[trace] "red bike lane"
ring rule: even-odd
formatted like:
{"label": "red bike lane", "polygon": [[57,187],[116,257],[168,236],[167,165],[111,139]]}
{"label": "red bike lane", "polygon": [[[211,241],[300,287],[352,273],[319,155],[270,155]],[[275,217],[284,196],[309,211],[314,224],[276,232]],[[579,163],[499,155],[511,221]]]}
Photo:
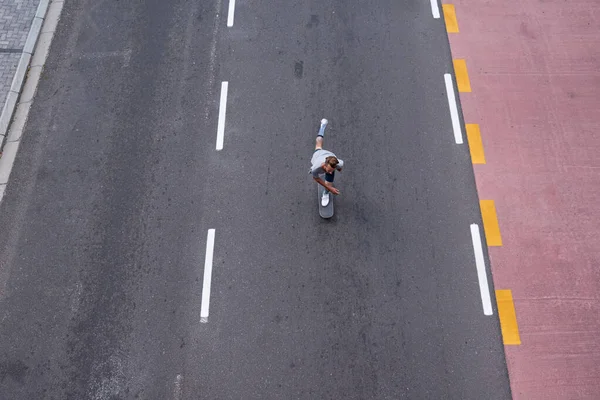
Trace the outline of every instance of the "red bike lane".
{"label": "red bike lane", "polygon": [[600,2],[596,0],[571,1],[543,0],[509,0],[504,2],[453,0],[459,32],[449,33],[453,59],[465,59],[471,91],[459,93],[465,124],[479,124],[486,163],[474,164],[479,198],[494,201],[502,245],[488,247],[495,288],[512,290],[521,344],[505,346],[513,397],[520,400],[551,399],[600,399],[600,61]]}

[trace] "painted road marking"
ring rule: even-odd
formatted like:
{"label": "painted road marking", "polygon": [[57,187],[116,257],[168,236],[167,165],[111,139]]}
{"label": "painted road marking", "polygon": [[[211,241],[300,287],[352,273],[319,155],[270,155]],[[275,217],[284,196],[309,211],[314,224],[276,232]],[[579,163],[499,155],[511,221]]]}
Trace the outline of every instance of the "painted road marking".
{"label": "painted road marking", "polygon": [[235,1],[236,0],[230,0],[229,3],[228,15],[227,24],[228,27],[232,27],[234,22]]}
{"label": "painted road marking", "polygon": [[209,229],[207,236],[206,250],[204,270],[203,285],[202,293],[200,323],[207,323],[209,314],[210,293],[211,285],[213,261],[213,257],[215,236],[215,229]]}
{"label": "painted road marking", "polygon": [[474,164],[484,164],[486,163],[480,130],[479,125],[477,124],[466,124],[466,131],[472,162]]}
{"label": "painted road marking", "polygon": [[436,19],[440,18],[440,15],[439,8],[437,0],[430,0],[431,4],[432,12],[434,18]]}
{"label": "painted road marking", "polygon": [[173,396],[173,400],[181,400],[182,388],[183,376],[179,373],[176,377],[174,384]]}
{"label": "painted road marking", "polygon": [[227,98],[228,88],[228,82],[224,81],[221,86],[220,103],[217,134],[216,150],[222,150],[223,146],[224,136],[224,132],[226,113]]}
{"label": "painted road marking", "polygon": [[451,4],[442,4],[443,13],[446,25],[447,33],[459,33],[459,31],[456,14],[455,10],[455,6]]}
{"label": "painted road marking", "polygon": [[450,74],[446,73],[444,76],[445,83],[448,100],[450,111],[455,141],[458,144],[462,144],[463,140],[462,135],[458,111],[452,78]]}
{"label": "painted road marking", "polygon": [[501,326],[503,341],[505,345],[520,345],[521,343],[516,316],[513,298],[511,290],[496,290],[496,297],[498,308],[499,318]]}
{"label": "painted road marking", "polygon": [[456,77],[458,89],[459,92],[471,92],[471,87],[466,65],[466,60],[462,59],[455,59],[453,61]]}
{"label": "painted road marking", "polygon": [[480,205],[484,227],[486,237],[487,245],[490,246],[502,246],[502,242],[498,220],[494,200],[481,200]]}
{"label": "painted road marking", "polygon": [[483,307],[484,315],[492,315],[493,313],[489,288],[486,271],[482,245],[479,226],[476,224],[471,224],[470,227],[473,245],[476,264],[478,278]]}

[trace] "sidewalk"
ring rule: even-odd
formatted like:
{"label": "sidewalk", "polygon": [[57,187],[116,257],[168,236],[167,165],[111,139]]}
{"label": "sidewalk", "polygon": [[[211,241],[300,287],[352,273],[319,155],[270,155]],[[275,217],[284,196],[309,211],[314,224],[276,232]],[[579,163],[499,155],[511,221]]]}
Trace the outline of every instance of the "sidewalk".
{"label": "sidewalk", "polygon": [[453,58],[466,60],[471,92],[459,93],[466,124],[479,124],[486,163],[474,165],[480,199],[494,200],[502,240],[489,249],[495,288],[512,290],[521,344],[505,346],[513,397],[518,400],[600,399],[600,149],[600,9],[596,0],[565,1],[511,0],[504,2],[454,0],[459,32],[449,34]]}
{"label": "sidewalk", "polygon": [[[14,112],[14,103],[23,83],[16,82],[13,87],[13,81],[18,72],[19,63],[24,53],[28,38],[37,13],[41,0],[0,0],[0,96],[2,107],[2,116],[0,120],[0,138],[3,145],[7,130],[7,123]],[[36,27],[34,27],[31,40],[37,39]],[[28,60],[24,60],[20,69],[26,70],[25,61],[28,65]],[[11,85],[15,95],[9,97]],[[48,1],[44,0],[42,6],[47,6]]]}
{"label": "sidewalk", "polygon": [[[51,42],[64,3],[63,0],[0,0],[0,97],[2,101],[2,106],[0,114],[0,202],[3,197],[20,143],[22,133]],[[34,55],[35,48],[41,49]]]}

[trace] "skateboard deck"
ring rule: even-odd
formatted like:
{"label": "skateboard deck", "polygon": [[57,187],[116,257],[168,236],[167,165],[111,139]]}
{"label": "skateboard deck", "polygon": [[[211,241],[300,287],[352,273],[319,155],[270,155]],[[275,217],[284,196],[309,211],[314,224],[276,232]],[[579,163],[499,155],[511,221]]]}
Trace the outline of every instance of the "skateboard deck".
{"label": "skateboard deck", "polygon": [[334,213],[334,195],[330,193],[330,199],[328,205],[324,207],[321,204],[321,198],[325,189],[321,185],[317,185],[318,187],[318,195],[319,213],[321,217],[326,219],[332,217]]}

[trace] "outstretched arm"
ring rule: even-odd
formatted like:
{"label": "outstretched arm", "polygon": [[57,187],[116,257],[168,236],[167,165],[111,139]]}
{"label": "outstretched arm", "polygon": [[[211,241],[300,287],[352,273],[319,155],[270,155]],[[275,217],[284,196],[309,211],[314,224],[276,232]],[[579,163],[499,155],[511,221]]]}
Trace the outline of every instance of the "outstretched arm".
{"label": "outstretched arm", "polygon": [[318,177],[313,177],[314,180],[321,185],[326,189],[332,193],[336,195],[337,195],[340,193],[338,189],[334,187],[331,183],[324,181],[322,178]]}

